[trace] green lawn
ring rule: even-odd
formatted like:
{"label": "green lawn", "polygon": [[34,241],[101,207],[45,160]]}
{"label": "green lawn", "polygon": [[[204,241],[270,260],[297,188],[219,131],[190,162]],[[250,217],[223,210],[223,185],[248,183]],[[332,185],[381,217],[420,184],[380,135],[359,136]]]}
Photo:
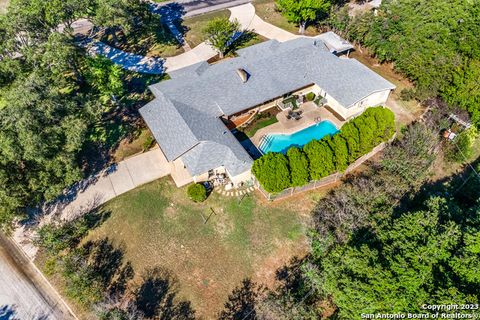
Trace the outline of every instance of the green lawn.
{"label": "green lawn", "polygon": [[[294,23],[290,23],[281,13],[276,10],[275,0],[255,0],[251,2],[255,7],[256,14],[262,19],[267,22],[285,30],[298,35],[298,27]],[[308,25],[304,35],[312,36],[320,34],[314,26]]]}
{"label": "green lawn", "polygon": [[275,115],[274,115],[267,118],[258,118],[251,123],[245,128],[240,131],[242,131],[249,137],[253,137],[257,131],[261,129],[270,125],[278,122],[278,120]]}
{"label": "green lawn", "polygon": [[225,9],[196,16],[183,20],[180,28],[184,27],[182,28],[186,31],[184,37],[186,41],[190,46],[192,48],[198,45],[206,40],[205,36],[204,36],[202,31],[206,26],[209,21],[215,18],[230,18],[230,10]]}
{"label": "green lawn", "polygon": [[[148,267],[159,265],[166,267],[175,273],[180,283],[180,296],[190,300],[197,311],[197,315],[210,319],[221,309],[226,298],[233,288],[240,284],[242,278],[249,277],[268,285],[272,283],[276,269],[280,267],[295,255],[303,255],[306,251],[306,237],[301,215],[311,211],[311,202],[304,198],[304,202],[280,203],[269,203],[253,194],[244,198],[241,203],[237,197],[224,197],[214,192],[204,203],[196,204],[186,198],[186,188],[176,188],[170,178],[164,178],[122,195],[106,204],[103,209],[111,212],[110,218],[101,226],[90,233],[87,239],[97,239],[107,237],[125,249],[125,258],[131,262],[137,273]],[[206,225],[201,215],[209,216],[213,209],[215,213]]]}

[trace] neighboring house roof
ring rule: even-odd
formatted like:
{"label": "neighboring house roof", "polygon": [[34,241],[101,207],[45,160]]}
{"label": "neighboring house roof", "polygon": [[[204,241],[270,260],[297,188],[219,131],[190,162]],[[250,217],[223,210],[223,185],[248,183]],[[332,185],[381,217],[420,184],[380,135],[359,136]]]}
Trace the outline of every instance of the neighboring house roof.
{"label": "neighboring house roof", "polygon": [[[170,73],[171,79],[149,87],[157,98],[142,108],[140,112],[169,161],[181,157],[188,171],[194,176],[223,165],[231,175],[235,175],[250,169],[252,159],[219,118],[223,115],[232,115],[301,88],[315,83],[340,103],[347,108],[374,92],[396,87],[354,59],[341,59],[331,53],[322,41],[317,38],[299,38],[282,43],[272,40],[240,50],[237,57],[210,65],[205,61]],[[248,76],[247,81],[236,72],[243,69]]]}
{"label": "neighboring house roof", "polygon": [[339,36],[336,33],[329,31],[318,36],[317,38],[321,39],[326,45],[332,53],[341,53],[354,48],[354,46],[350,43]]}

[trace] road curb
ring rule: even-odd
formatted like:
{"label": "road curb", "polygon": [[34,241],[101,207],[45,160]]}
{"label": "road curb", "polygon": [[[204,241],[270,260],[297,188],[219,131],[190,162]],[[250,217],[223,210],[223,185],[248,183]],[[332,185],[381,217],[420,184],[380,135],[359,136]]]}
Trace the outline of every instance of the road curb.
{"label": "road curb", "polygon": [[[5,237],[17,250],[20,255],[28,262],[33,269],[48,286],[57,297],[56,298],[61,302],[63,306],[70,314],[75,320],[79,320],[79,319],[67,303],[59,293],[56,289],[45,276],[42,272],[36,265],[28,256],[21,247],[15,240],[13,237],[7,236],[9,237]],[[33,279],[29,280],[33,281]]]}

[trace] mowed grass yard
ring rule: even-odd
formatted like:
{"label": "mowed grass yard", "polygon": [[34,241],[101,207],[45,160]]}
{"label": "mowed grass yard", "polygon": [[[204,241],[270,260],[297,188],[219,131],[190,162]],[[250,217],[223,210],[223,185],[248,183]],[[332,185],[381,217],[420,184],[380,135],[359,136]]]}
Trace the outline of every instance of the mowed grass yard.
{"label": "mowed grass yard", "polygon": [[[179,296],[191,301],[199,316],[211,319],[222,309],[228,295],[246,276],[266,285],[273,285],[276,270],[287,263],[293,256],[302,257],[307,251],[304,219],[308,219],[314,198],[307,197],[300,201],[269,203],[255,194],[248,195],[240,202],[238,197],[225,197],[213,192],[204,203],[198,204],[193,203],[186,197],[186,188],[177,188],[170,178],[164,178],[122,195],[106,204],[103,208],[112,214],[104,224],[90,232],[87,239],[101,239],[107,237],[115,244],[124,248],[126,260],[131,261],[137,274],[141,273],[144,269],[158,265],[170,269],[178,278],[180,285]],[[212,209],[216,212],[205,225],[203,218],[210,215]]]}
{"label": "mowed grass yard", "polygon": [[230,11],[227,9],[225,9],[187,18],[180,22],[182,23],[179,29],[183,28],[185,33],[184,38],[191,48],[193,48],[206,40],[206,38],[203,32],[204,28],[207,26],[208,22],[216,18],[230,18]]}

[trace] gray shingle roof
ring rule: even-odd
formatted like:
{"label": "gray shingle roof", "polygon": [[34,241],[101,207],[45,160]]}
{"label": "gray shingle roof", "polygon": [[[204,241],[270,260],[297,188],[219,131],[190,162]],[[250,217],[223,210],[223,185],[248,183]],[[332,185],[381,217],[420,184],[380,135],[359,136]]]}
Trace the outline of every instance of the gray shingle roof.
{"label": "gray shingle roof", "polygon": [[[181,156],[187,168],[193,176],[223,165],[233,176],[249,169],[252,159],[220,120],[220,116],[234,114],[314,83],[318,85],[347,108],[374,92],[396,87],[354,59],[343,59],[331,54],[321,39],[299,38],[282,43],[272,40],[237,51],[239,56],[210,66],[206,61],[170,73],[172,79],[150,86],[157,99],[143,107],[140,112],[169,161]],[[244,83],[235,70],[240,68],[244,69],[251,77]]]}
{"label": "gray shingle roof", "polygon": [[173,161],[187,150],[195,146],[199,142],[187,124],[182,118],[172,102],[164,98],[163,95],[157,95],[157,98],[143,107],[139,110],[141,115],[157,141],[166,157],[169,161]]}
{"label": "gray shingle roof", "polygon": [[318,38],[322,40],[326,45],[332,53],[341,53],[354,48],[353,45],[336,34],[336,33],[329,31],[318,36]]}

